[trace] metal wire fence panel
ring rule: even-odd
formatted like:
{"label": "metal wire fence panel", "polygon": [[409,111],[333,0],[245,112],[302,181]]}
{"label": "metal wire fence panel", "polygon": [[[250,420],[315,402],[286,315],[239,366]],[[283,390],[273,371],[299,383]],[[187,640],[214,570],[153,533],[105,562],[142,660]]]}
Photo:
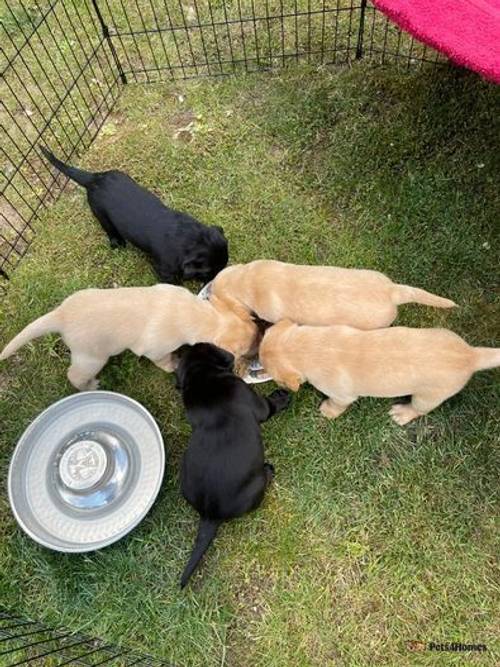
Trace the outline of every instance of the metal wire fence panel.
{"label": "metal wire fence panel", "polygon": [[364,3],[360,0],[164,0],[101,0],[100,4],[118,53],[127,74],[135,81],[154,81],[165,77],[171,79],[222,75],[260,70],[296,62],[321,64],[344,63],[356,53],[361,8]]}
{"label": "metal wire fence panel", "polygon": [[73,633],[61,628],[51,628],[42,624],[16,615],[6,610],[0,610],[0,666],[7,667],[26,665],[44,667],[60,667],[67,665],[94,667],[101,665],[108,667],[173,667],[165,662],[147,655],[137,653],[133,650],[105,643],[101,640]]}
{"label": "metal wire fence panel", "polygon": [[40,157],[38,145],[47,144],[66,160],[89,147],[119,95],[121,85],[129,81],[142,82],[228,75],[304,63],[315,65],[341,65],[366,55],[381,62],[396,62],[409,68],[426,61],[438,62],[433,52],[396,28],[366,0],[48,0],[0,0],[0,163],[2,167],[0,186],[0,285],[25,253],[33,235],[33,222],[42,207],[59,193],[65,179],[51,171]]}
{"label": "metal wire fence panel", "polygon": [[117,97],[119,91],[117,71],[110,48],[103,34],[97,29],[94,9],[87,0],[53,0],[49,3],[41,3],[36,0],[10,0],[0,3],[0,119],[1,124],[0,147],[1,178],[0,185],[0,268],[4,274],[9,273],[26,251],[33,234],[33,221],[42,206],[59,191],[60,184],[40,158],[37,146],[47,143],[67,158],[89,146]]}

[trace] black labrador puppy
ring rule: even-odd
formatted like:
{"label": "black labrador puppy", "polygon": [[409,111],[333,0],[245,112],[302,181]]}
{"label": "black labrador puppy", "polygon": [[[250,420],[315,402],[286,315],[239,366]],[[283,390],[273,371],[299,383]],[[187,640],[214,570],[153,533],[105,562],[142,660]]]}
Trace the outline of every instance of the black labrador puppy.
{"label": "black labrador puppy", "polygon": [[112,247],[123,246],[129,241],[151,256],[155,270],[162,282],[175,283],[182,279],[189,280],[194,279],[206,282],[212,280],[228,263],[228,244],[221,227],[204,225],[188,214],[168,208],[159,198],[142,187],[126,174],[116,170],[92,173],[65,164],[45,148],[41,147],[43,154],[57,169],[87,190],[87,199],[92,211],[107,234]]}
{"label": "black labrador puppy", "polygon": [[192,434],[182,463],[181,488],[185,499],[196,509],[200,516],[198,531],[193,551],[181,579],[181,589],[186,584],[213,540],[221,523],[244,514],[258,507],[263,499],[265,491],[273,476],[274,469],[271,464],[265,462],[260,424],[287,407],[290,401],[290,393],[279,388],[266,398],[257,394],[233,372],[234,356],[226,351],[207,343],[200,343],[193,346],[185,346],[178,351],[179,364],[176,371],[177,385],[181,392],[188,420],[192,428]]}

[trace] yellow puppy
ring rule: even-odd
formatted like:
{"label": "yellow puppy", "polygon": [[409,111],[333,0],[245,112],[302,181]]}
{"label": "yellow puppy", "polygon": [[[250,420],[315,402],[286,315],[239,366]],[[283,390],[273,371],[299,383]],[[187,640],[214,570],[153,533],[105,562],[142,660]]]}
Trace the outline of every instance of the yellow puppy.
{"label": "yellow puppy", "polygon": [[453,301],[437,296],[418,288],[396,284],[383,274],[376,271],[320,266],[305,266],[289,264],[272,260],[258,260],[247,264],[231,266],[219,273],[213,281],[211,293],[234,307],[242,304],[248,311],[269,322],[275,322],[287,318],[300,324],[321,325],[344,324],[367,330],[390,326],[396,317],[398,305],[413,302],[441,308],[449,308],[456,305]]}
{"label": "yellow puppy", "polygon": [[328,418],[339,417],[359,396],[390,397],[412,395],[411,404],[395,404],[389,413],[397,424],[403,425],[420,416],[429,412],[462,389],[476,371],[500,366],[500,348],[471,347],[456,334],[446,329],[419,329],[403,327],[386,328],[375,331],[364,331],[345,326],[315,327],[297,325],[288,320],[283,320],[266,331],[258,354],[266,371],[280,384],[294,391],[304,382],[308,382],[329,397],[321,405],[320,411]]}
{"label": "yellow puppy", "polygon": [[238,357],[245,353],[254,345],[258,329],[245,310],[240,316],[216,299],[209,302],[201,300],[184,288],[165,284],[160,284],[152,287],[136,287],[113,289],[88,289],[76,292],[55,309],[31,323],[8,344],[0,355],[0,360],[5,359],[30,340],[48,333],[59,333],[71,352],[71,365],[68,371],[68,379],[77,389],[85,390],[98,388],[96,376],[110,357],[129,349],[139,356],[145,356],[165,371],[174,371],[174,365],[171,353],[184,344],[194,344],[200,342],[212,343],[231,352]]}

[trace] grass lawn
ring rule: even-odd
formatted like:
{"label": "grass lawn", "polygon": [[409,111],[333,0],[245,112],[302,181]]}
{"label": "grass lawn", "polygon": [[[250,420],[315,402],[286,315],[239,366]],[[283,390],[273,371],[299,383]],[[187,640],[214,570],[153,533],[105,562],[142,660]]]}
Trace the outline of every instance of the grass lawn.
{"label": "grass lawn", "polygon": [[[334,423],[319,414],[320,395],[308,386],[295,395],[291,409],[263,426],[268,458],[276,466],[276,480],[258,512],[224,526],[191,586],[181,594],[178,580],[192,548],[198,517],[179,495],[178,468],[189,433],[172,377],[129,353],[111,361],[101,374],[101,386],[139,399],[157,419],[165,438],[169,465],[159,499],[139,528],[112,547],[87,555],[60,555],[40,548],[17,529],[4,492],[0,495],[0,601],[15,610],[160,656],[180,667],[386,666],[499,664],[499,422],[500,375],[497,370],[476,375],[464,391],[426,417],[402,429],[388,419],[389,400],[362,399]],[[397,281],[417,285],[454,299],[461,306],[451,312],[410,305],[401,308],[398,324],[450,327],[473,344],[500,345],[499,272],[498,91],[475,76],[445,69],[404,74],[360,64],[348,70],[292,68],[273,74],[147,86],[129,85],[93,147],[79,164],[93,169],[122,168],[171,204],[227,231],[232,263],[267,257],[289,261],[380,269]],[[13,276],[1,309],[0,344],[75,290],[90,286],[143,285],[156,282],[147,260],[132,248],[111,251],[79,188],[71,186],[37,224],[36,242]],[[73,390],[67,381],[68,351],[55,336],[29,344],[0,368],[0,478],[4,490],[12,449],[24,429],[41,410]],[[410,653],[407,640],[488,644],[487,654]]]}

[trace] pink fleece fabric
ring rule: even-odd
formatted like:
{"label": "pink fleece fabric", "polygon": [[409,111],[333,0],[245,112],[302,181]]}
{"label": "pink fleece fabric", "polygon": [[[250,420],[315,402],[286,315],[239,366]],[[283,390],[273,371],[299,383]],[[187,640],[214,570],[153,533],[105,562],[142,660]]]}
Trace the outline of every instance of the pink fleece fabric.
{"label": "pink fleece fabric", "polygon": [[500,0],[372,0],[373,4],[398,25],[426,44],[442,52],[457,63],[476,71],[484,77],[498,84],[500,83]]}

